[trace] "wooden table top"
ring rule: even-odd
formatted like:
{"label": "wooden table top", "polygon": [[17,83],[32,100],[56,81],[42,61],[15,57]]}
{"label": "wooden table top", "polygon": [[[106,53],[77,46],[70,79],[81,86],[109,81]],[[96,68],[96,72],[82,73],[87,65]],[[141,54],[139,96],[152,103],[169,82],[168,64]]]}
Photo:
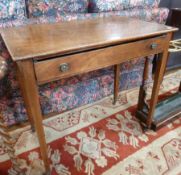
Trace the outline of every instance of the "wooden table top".
{"label": "wooden table top", "polygon": [[64,22],[52,24],[39,24],[29,25],[22,27],[14,27],[3,30],[1,34],[6,45],[14,61],[23,60],[33,58],[43,58],[77,52],[116,44],[135,40],[158,35],[170,32],[176,31],[178,29],[159,24],[147,22],[131,18],[114,16],[116,17],[108,17],[93,19],[76,21]]}

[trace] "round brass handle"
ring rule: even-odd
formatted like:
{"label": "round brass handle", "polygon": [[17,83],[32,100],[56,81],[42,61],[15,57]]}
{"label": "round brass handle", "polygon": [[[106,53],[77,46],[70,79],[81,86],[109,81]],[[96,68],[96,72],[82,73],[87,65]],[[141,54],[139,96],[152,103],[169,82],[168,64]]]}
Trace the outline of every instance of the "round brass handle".
{"label": "round brass handle", "polygon": [[69,70],[69,64],[68,63],[64,63],[59,66],[59,70],[62,72],[65,72]]}
{"label": "round brass handle", "polygon": [[156,49],[158,46],[158,44],[156,43],[152,43],[150,47],[152,49]]}

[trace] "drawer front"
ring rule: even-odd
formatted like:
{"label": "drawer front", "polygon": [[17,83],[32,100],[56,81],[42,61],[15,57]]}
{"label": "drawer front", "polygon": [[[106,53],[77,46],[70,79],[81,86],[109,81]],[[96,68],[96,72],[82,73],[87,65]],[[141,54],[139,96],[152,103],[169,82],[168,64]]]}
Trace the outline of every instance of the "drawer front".
{"label": "drawer front", "polygon": [[166,36],[162,36],[160,37],[143,40],[126,44],[117,45],[90,51],[60,57],[47,60],[38,61],[34,63],[35,69],[35,73],[37,78],[38,84],[42,84],[62,78],[69,77],[78,74],[83,73],[102,68],[117,64],[122,63],[131,59],[141,57],[147,56],[153,54],[161,53],[163,50],[166,43],[169,42]]}

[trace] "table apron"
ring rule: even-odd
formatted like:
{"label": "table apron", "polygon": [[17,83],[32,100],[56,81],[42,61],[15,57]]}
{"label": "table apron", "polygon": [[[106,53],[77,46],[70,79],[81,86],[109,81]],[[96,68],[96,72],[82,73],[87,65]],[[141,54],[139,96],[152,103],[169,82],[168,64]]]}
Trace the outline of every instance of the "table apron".
{"label": "table apron", "polygon": [[141,40],[135,42],[131,42],[126,44],[122,44],[108,47],[95,50],[88,51],[75,54],[48,59],[34,62],[35,74],[39,85],[42,84],[53,81],[72,76],[77,74],[84,73],[95,70],[122,63],[130,60],[131,59],[157,54],[163,52],[165,44],[169,42],[167,36],[161,36],[152,38]]}

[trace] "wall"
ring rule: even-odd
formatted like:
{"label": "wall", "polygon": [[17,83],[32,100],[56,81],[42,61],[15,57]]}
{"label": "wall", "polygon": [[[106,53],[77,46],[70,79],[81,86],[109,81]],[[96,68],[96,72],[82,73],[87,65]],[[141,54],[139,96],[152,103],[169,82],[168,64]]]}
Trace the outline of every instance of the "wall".
{"label": "wall", "polygon": [[160,7],[175,8],[181,8],[181,0],[161,0],[160,5]]}
{"label": "wall", "polygon": [[181,8],[181,0],[171,0],[171,7],[174,8]]}
{"label": "wall", "polygon": [[165,7],[170,8],[171,4],[171,0],[161,0],[160,5],[160,7]]}
{"label": "wall", "polygon": [[[181,53],[174,53],[170,54],[170,55],[168,63],[168,67],[166,68],[171,69],[179,67],[181,68]],[[165,7],[170,9],[173,8],[181,8],[181,0],[161,0],[160,7]],[[177,31],[174,36],[174,39],[180,39],[181,37],[181,27],[178,33]],[[167,23],[169,25],[171,17],[171,13],[170,13]]]}

